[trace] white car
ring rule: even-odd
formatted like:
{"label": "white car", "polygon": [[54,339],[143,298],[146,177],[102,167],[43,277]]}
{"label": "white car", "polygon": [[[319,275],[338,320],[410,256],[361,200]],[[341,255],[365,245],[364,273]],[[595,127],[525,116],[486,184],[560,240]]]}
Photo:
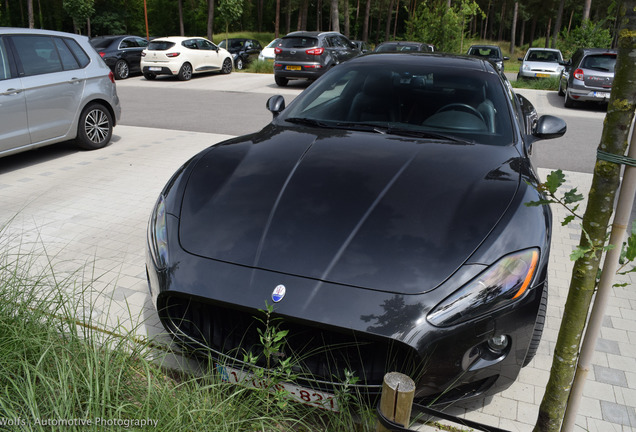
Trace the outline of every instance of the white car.
{"label": "white car", "polygon": [[529,48],[526,54],[523,58],[517,58],[522,62],[517,76],[517,80],[528,78],[556,78],[560,76],[561,72],[564,68],[560,63],[563,59],[561,51],[557,49],[543,48]]}
{"label": "white car", "polygon": [[166,37],[153,39],[142,53],[141,66],[144,77],[149,80],[155,79],[157,75],[176,75],[181,81],[190,80],[193,74],[206,72],[219,71],[224,74],[229,74],[232,70],[232,55],[226,50],[219,47],[207,39],[198,37]]}
{"label": "white car", "polygon": [[274,61],[275,59],[275,54],[274,50],[276,46],[277,46],[281,39],[277,38],[270,42],[266,47],[262,49],[258,57],[258,60],[263,61]]}

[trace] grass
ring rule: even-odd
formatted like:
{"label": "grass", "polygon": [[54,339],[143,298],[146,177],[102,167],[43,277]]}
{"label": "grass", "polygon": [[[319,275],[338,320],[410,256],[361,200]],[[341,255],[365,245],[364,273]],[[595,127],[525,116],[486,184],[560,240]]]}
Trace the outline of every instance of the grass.
{"label": "grass", "polygon": [[93,300],[92,282],[82,279],[85,269],[62,276],[54,271],[51,258],[15,242],[10,244],[1,228],[0,277],[0,359],[0,430],[48,431],[52,430],[83,431],[89,426],[99,429],[178,431],[206,430],[217,431],[322,431],[373,430],[368,409],[350,403],[341,414],[322,411],[296,403],[274,404],[270,395],[262,391],[247,389],[220,381],[212,369],[203,365],[197,376],[164,368],[161,363],[172,353],[136,336],[136,331],[120,327],[107,329],[90,318],[93,314]]}

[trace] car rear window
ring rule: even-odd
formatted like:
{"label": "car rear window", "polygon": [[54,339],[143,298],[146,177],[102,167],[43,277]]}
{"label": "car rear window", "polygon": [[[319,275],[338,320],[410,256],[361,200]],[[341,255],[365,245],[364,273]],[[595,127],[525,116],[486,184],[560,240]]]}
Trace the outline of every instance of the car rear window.
{"label": "car rear window", "polygon": [[280,46],[284,48],[300,48],[313,47],[318,45],[318,39],[314,37],[287,37],[282,39]]}
{"label": "car rear window", "polygon": [[617,58],[616,54],[599,54],[597,55],[590,55],[586,57],[583,61],[581,66],[582,68],[614,73],[615,69],[616,60]]}
{"label": "car rear window", "polygon": [[97,49],[102,49],[106,48],[110,45],[113,40],[114,39],[108,38],[100,38],[98,39],[92,39],[90,42],[93,47]]}
{"label": "car rear window", "polygon": [[166,41],[151,41],[148,46],[148,50],[163,51],[167,50],[173,47],[175,44],[174,42]]}

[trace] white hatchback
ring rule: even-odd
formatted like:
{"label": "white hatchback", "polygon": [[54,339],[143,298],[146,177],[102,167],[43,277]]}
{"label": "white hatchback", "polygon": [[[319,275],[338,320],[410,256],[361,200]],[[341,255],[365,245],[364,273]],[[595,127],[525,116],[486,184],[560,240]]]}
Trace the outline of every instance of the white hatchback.
{"label": "white hatchback", "polygon": [[144,77],[149,80],[155,79],[157,75],[176,75],[181,81],[190,80],[193,74],[206,72],[219,71],[224,74],[229,74],[232,70],[232,55],[226,50],[219,47],[207,39],[198,37],[166,37],[153,39],[142,53],[141,66]]}

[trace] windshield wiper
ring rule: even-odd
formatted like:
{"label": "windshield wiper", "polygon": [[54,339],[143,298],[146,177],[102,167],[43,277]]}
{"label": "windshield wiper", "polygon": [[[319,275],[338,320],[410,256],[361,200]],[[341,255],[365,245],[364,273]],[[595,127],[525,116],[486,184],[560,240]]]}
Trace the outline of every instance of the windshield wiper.
{"label": "windshield wiper", "polygon": [[325,128],[326,127],[331,127],[328,124],[314,119],[302,117],[292,117],[284,119],[284,120],[291,123],[313,126]]}
{"label": "windshield wiper", "polygon": [[468,140],[451,135],[440,133],[428,131],[416,130],[400,128],[395,128],[389,127],[386,131],[387,134],[397,135],[402,136],[424,138],[429,138],[460,143],[471,144],[475,142],[472,140]]}

